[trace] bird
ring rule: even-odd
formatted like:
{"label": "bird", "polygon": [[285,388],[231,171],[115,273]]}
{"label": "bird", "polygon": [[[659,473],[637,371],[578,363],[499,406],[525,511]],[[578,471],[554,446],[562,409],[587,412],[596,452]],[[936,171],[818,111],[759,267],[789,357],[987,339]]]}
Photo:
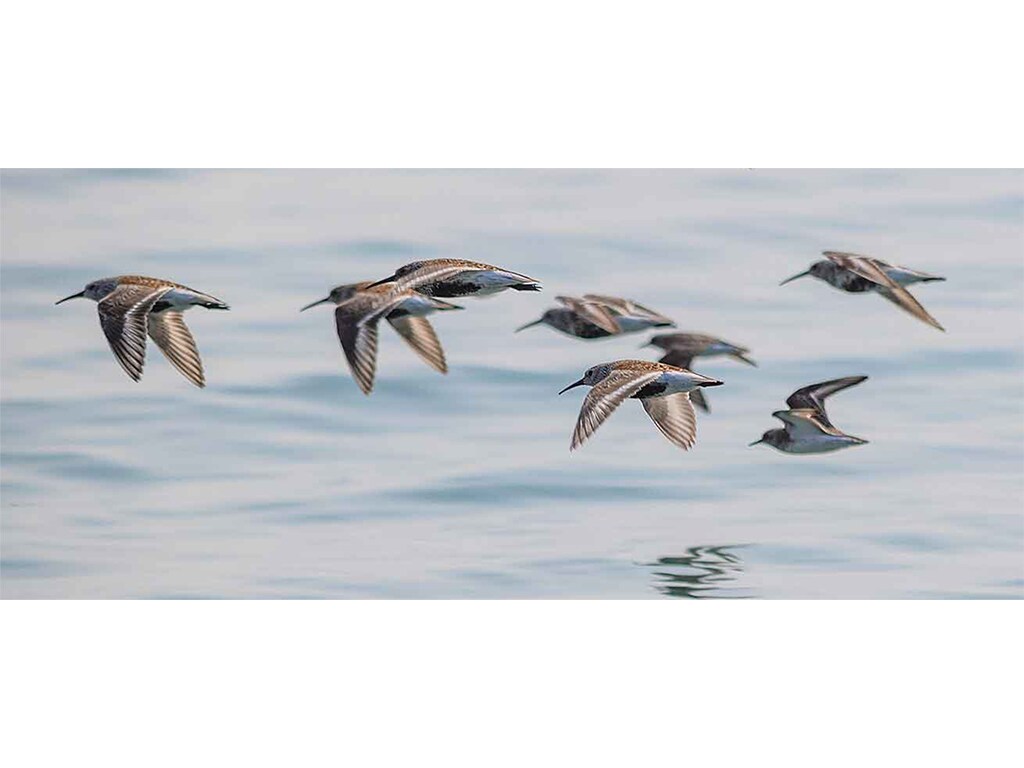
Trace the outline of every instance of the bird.
{"label": "bird", "polygon": [[639,399],[648,415],[665,437],[680,448],[687,450],[696,442],[696,417],[689,398],[691,392],[699,388],[723,385],[721,381],[704,376],[682,368],[655,362],[638,360],[617,360],[588,368],[580,379],[561,390],[560,394],[579,386],[592,386],[584,401],[571,439],[570,452],[579,447],[625,399]]}
{"label": "bird", "polygon": [[944,281],[946,278],[896,265],[891,265],[879,259],[852,253],[829,251],[823,251],[824,259],[813,263],[808,270],[781,281],[780,286],[806,276],[816,277],[838,289],[851,293],[875,292],[922,321],[940,330],[946,331],[907,290],[906,286],[922,282]]}
{"label": "bird", "polygon": [[300,312],[325,303],[335,303],[336,330],[352,374],[363,393],[369,395],[373,388],[376,366],[378,320],[384,317],[394,329],[428,365],[443,374],[447,373],[447,365],[443,349],[431,324],[425,316],[439,311],[462,310],[460,306],[411,290],[394,292],[388,285],[373,286],[370,280],[356,283],[340,285],[332,289],[328,296],[305,306]]}
{"label": "bird", "polygon": [[541,291],[541,284],[531,277],[488,264],[460,259],[443,258],[417,261],[402,266],[390,276],[372,283],[367,287],[372,288],[382,285],[389,285],[396,291],[415,290],[424,294],[440,298],[451,298],[471,295],[487,296],[509,289],[520,291]]}
{"label": "bird", "polygon": [[765,443],[785,453],[804,454],[824,453],[864,444],[868,441],[845,433],[835,427],[828,418],[825,408],[825,401],[829,396],[867,380],[868,376],[849,376],[806,386],[795,391],[786,401],[790,409],[777,411],[771,414],[784,423],[786,427],[767,431],[749,446]]}
{"label": "bird", "polygon": [[[707,334],[679,332],[681,333],[657,334],[642,346],[655,346],[665,351],[659,362],[678,367],[689,369],[695,357],[707,357],[724,355],[754,367],[758,364],[748,356],[750,350]],[[691,395],[691,402],[709,414],[710,408],[706,398],[701,390],[695,390]]]}
{"label": "bird", "polygon": [[227,311],[229,306],[216,297],[165,279],[133,275],[123,275],[98,279],[88,283],[82,291],[57,301],[56,305],[77,298],[87,298],[96,301],[101,326],[116,359],[131,379],[138,382],[142,376],[145,359],[147,333],[167,358],[190,382],[201,388],[205,386],[204,370],[194,339],[181,314],[194,306]]}
{"label": "bird", "polygon": [[570,336],[587,340],[634,332],[653,327],[670,327],[675,325],[672,320],[629,299],[586,294],[581,298],[562,296],[555,297],[564,307],[549,309],[537,320],[517,328],[516,332],[541,324],[545,324]]}

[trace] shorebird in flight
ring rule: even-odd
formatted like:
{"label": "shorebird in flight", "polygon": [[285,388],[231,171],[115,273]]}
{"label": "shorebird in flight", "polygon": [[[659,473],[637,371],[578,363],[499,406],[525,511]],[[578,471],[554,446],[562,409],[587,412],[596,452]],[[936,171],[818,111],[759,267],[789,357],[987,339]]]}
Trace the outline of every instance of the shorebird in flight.
{"label": "shorebird in flight", "polygon": [[824,251],[825,259],[813,263],[809,269],[782,281],[780,286],[804,276],[813,276],[840,290],[851,293],[875,292],[924,322],[940,330],[945,330],[907,290],[905,286],[921,282],[943,281],[945,278],[899,266],[889,264],[879,259],[851,253]]}
{"label": "shorebird in flight", "polygon": [[141,380],[145,359],[147,334],[157,345],[170,362],[190,381],[198,387],[205,387],[205,377],[200,357],[193,337],[181,314],[195,305],[209,309],[228,310],[228,305],[210,295],[168,280],[134,275],[124,275],[96,280],[87,284],[82,291],[60,300],[56,304],[77,298],[87,298],[96,301],[101,327],[116,358],[129,377],[136,381]]}
{"label": "shorebird in flight", "polygon": [[631,300],[586,293],[582,298],[563,296],[555,297],[564,307],[549,309],[537,320],[517,328],[516,332],[538,325],[544,324],[573,337],[584,339],[601,338],[644,330],[653,327],[673,327],[674,321]]}
{"label": "shorebird in flight", "polygon": [[868,376],[851,376],[810,385],[797,390],[785,401],[791,410],[776,411],[772,415],[784,423],[786,427],[766,431],[761,438],[750,445],[765,443],[783,452],[798,454],[812,454],[829,452],[867,443],[869,441],[846,434],[834,426],[828,418],[825,408],[825,401],[829,396],[865,381]]}
{"label": "shorebird in flight", "polygon": [[388,284],[393,291],[414,290],[427,295],[442,298],[469,296],[488,296],[507,289],[522,291],[541,291],[540,283],[531,277],[488,264],[458,259],[443,258],[412,262],[401,267],[388,277],[370,284],[370,288]]}
{"label": "shorebird in flight", "polygon": [[678,367],[649,361],[633,360],[621,360],[590,367],[579,380],[561,390],[560,394],[579,386],[592,386],[584,401],[573,434],[570,450],[574,450],[590,437],[615,409],[627,399],[639,399],[648,415],[667,439],[687,451],[694,444],[696,437],[696,417],[689,398],[692,391],[702,387],[720,386],[723,382]]}
{"label": "shorebird in flight", "polygon": [[335,303],[336,330],[352,374],[363,393],[369,395],[373,388],[376,368],[378,322],[383,317],[412,349],[431,367],[443,374],[448,370],[443,349],[431,324],[425,316],[439,311],[460,310],[460,306],[412,290],[394,291],[389,285],[374,285],[368,281],[334,287],[327,297],[305,306],[300,311],[325,303]]}
{"label": "shorebird in flight", "polygon": [[[665,351],[659,362],[678,367],[689,369],[695,357],[710,357],[724,355],[754,367],[758,365],[748,355],[751,350],[706,334],[680,332],[654,335],[644,346],[655,346]],[[710,412],[710,408],[704,393],[698,389],[691,392],[691,402],[706,412]]]}

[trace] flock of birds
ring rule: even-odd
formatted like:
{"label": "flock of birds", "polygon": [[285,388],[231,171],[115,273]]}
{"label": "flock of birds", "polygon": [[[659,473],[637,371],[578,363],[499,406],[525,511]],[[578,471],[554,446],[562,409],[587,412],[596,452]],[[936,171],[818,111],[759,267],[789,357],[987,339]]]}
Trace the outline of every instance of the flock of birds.
{"label": "flock of birds", "polygon": [[[336,286],[327,296],[301,309],[333,303],[337,333],[355,381],[365,394],[370,394],[375,380],[379,320],[384,319],[429,366],[442,373],[448,372],[444,350],[427,316],[437,312],[463,309],[445,299],[469,296],[486,296],[507,290],[541,291],[541,284],[531,277],[488,264],[457,259],[436,259],[411,262],[384,279]],[[665,352],[659,361],[626,359],[595,365],[558,394],[580,386],[590,386],[573,431],[570,450],[578,448],[626,399],[637,399],[662,434],[674,444],[688,450],[696,440],[695,404],[707,413],[710,409],[702,389],[722,385],[722,381],[690,371],[693,358],[723,355],[753,366],[748,349],[711,336],[693,333],[661,333],[647,343]],[[183,319],[183,312],[195,306],[226,311],[229,305],[209,294],[163,279],[129,275],[94,280],[81,291],[55,303],[86,297],[97,302],[100,324],[118,362],[135,382],[142,377],[148,335],[177,369],[196,386],[205,387],[205,375],[195,342]],[[826,416],[825,401],[829,396],[866,380],[867,376],[850,376],[801,387],[786,400],[789,409],[772,413],[785,427],[768,431],[750,446],[764,443],[789,454],[824,453],[868,442],[837,429]],[[812,275],[847,293],[875,292],[933,327],[945,330],[905,288],[911,284],[946,279],[857,254],[827,251],[809,269],[782,282]],[[632,300],[586,293],[581,297],[558,296],[559,307],[548,309],[539,319],[516,330],[544,324],[575,338],[590,340],[676,325],[671,319]]]}

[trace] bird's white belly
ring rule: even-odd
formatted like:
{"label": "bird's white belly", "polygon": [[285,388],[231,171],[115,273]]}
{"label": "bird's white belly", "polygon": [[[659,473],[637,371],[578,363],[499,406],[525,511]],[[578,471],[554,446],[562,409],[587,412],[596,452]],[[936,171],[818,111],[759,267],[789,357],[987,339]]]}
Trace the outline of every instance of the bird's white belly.
{"label": "bird's white belly", "polygon": [[480,270],[469,272],[465,272],[459,277],[460,281],[470,283],[479,289],[472,295],[477,296],[488,295],[502,291],[512,285],[522,282],[520,279],[506,273],[490,270]]}
{"label": "bird's white belly", "polygon": [[666,396],[679,393],[692,391],[698,388],[698,382],[708,380],[702,377],[694,376],[681,372],[668,372],[663,374],[657,381],[666,384],[668,388],[659,396]]}
{"label": "bird's white belly", "polygon": [[406,311],[409,315],[418,316],[425,316],[437,311],[430,297],[423,295],[418,295],[407,298],[399,304],[397,308]]}
{"label": "bird's white belly", "polygon": [[822,435],[812,437],[802,438],[789,444],[786,448],[786,452],[798,454],[813,454],[824,453],[842,449],[855,444],[855,443],[833,435]]}
{"label": "bird's white belly", "polygon": [[170,308],[181,311],[190,308],[196,301],[199,298],[197,294],[189,291],[178,289],[172,289],[161,297],[160,301],[169,302],[172,306]]}

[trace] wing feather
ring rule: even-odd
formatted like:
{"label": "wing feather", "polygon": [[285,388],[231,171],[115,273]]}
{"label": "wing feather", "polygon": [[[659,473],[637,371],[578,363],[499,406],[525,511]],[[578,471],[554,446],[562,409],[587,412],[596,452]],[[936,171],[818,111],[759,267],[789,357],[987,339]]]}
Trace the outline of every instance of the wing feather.
{"label": "wing feather", "polygon": [[432,325],[424,316],[405,316],[397,318],[388,318],[388,322],[418,355],[431,367],[443,374],[447,372],[447,368],[444,351]]}
{"label": "wing feather", "polygon": [[684,450],[689,450],[696,441],[696,419],[694,409],[690,401],[689,393],[684,392],[661,397],[643,398],[641,402],[648,415],[666,438]]}
{"label": "wing feather", "polygon": [[556,299],[581,318],[613,335],[619,334],[621,330],[613,315],[603,303],[579,299],[567,296],[557,296]]}
{"label": "wing feather", "polygon": [[146,354],[147,315],[157,300],[169,291],[170,287],[157,287],[133,284],[121,284],[97,304],[100,324],[116,359],[128,375],[137,382],[141,379]]}
{"label": "wing feather", "polygon": [[574,450],[593,434],[597,429],[621,403],[661,375],[661,371],[614,371],[592,388],[585,399],[580,411],[573,435],[570,450]]}
{"label": "wing feather", "polygon": [[205,386],[204,371],[194,338],[184,321],[182,312],[171,310],[148,314],[147,327],[149,335],[167,358],[187,379],[200,388]]}

